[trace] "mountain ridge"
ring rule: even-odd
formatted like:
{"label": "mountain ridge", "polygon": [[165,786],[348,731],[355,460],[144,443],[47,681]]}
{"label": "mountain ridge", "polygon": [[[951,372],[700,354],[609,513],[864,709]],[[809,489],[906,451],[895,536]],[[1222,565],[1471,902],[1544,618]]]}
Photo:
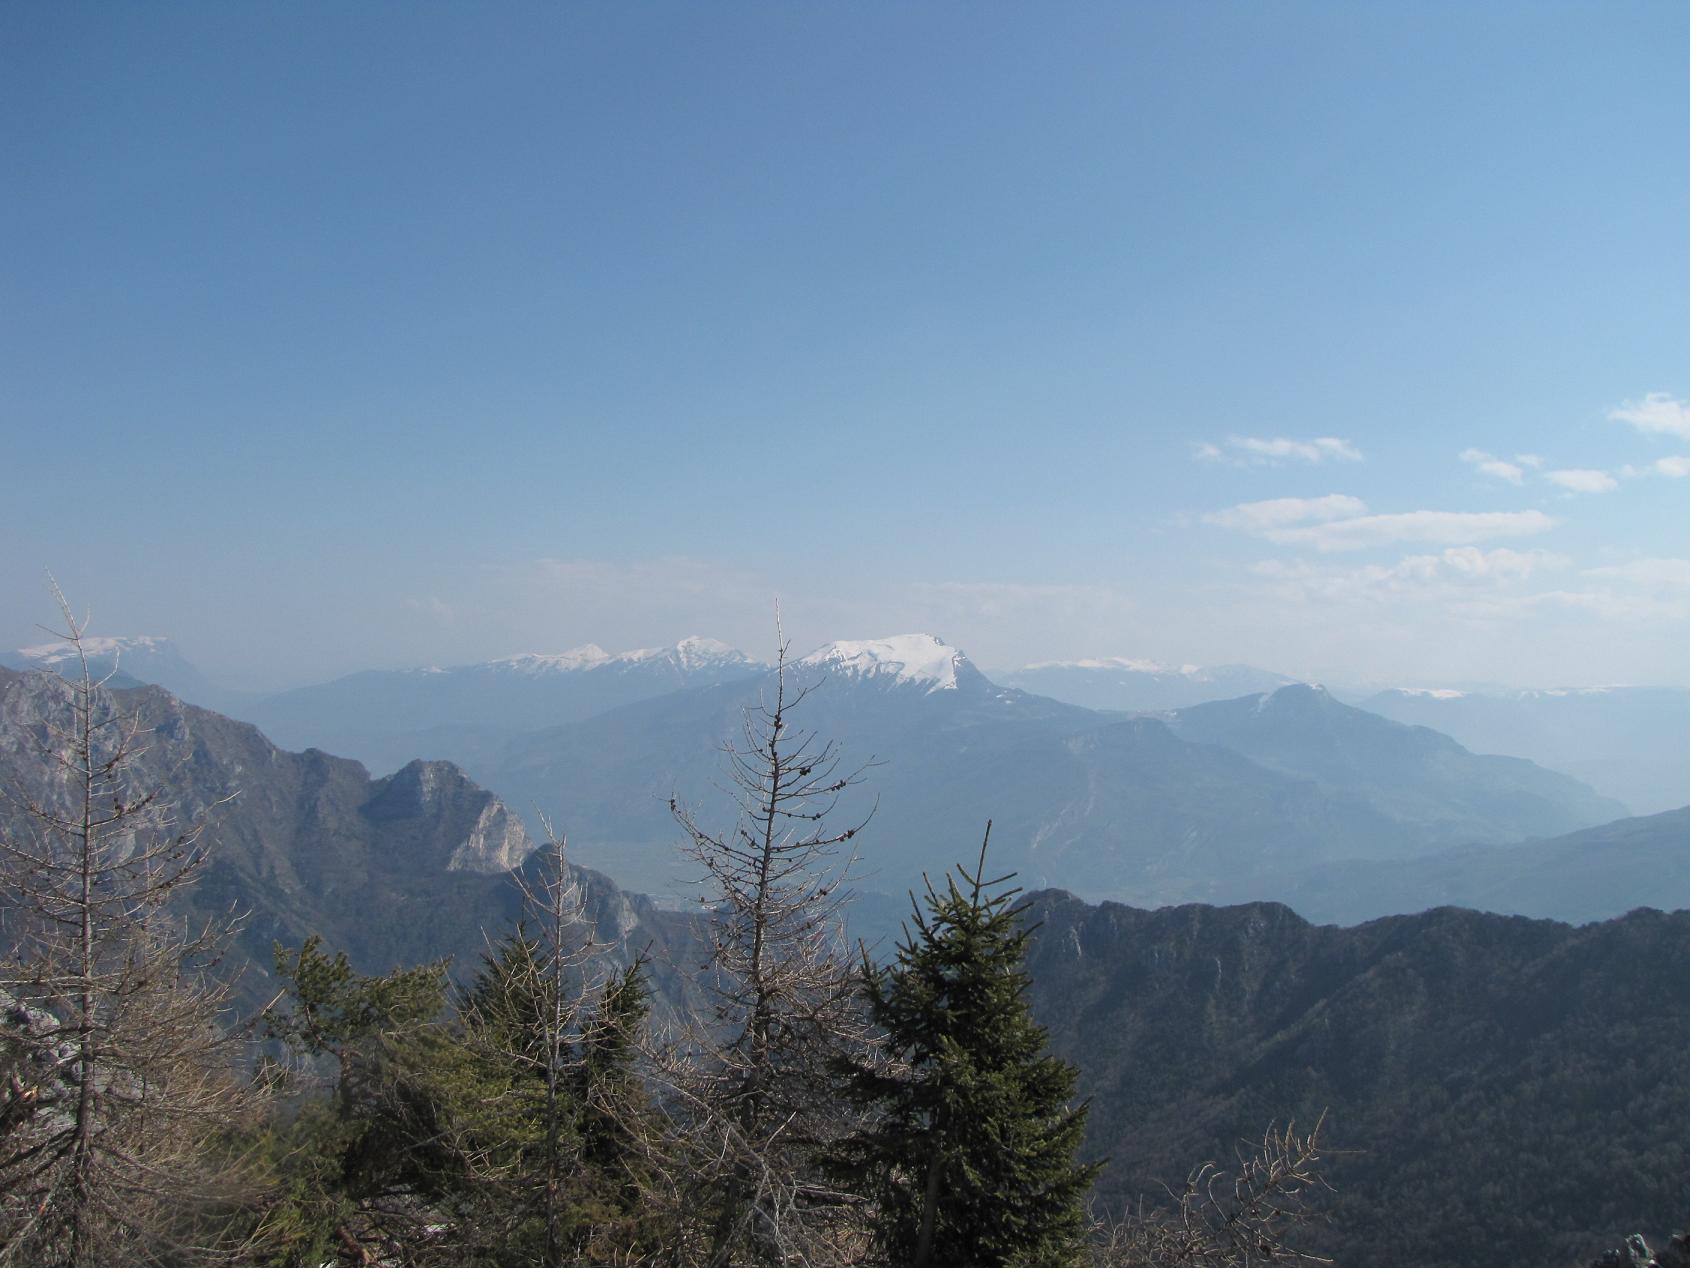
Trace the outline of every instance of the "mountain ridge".
{"label": "mountain ridge", "polygon": [[[875,674],[821,677],[791,722],[839,743],[847,767],[871,762],[870,788],[848,792],[841,813],[854,818],[874,808],[874,823],[860,839],[872,887],[902,890],[936,865],[942,869],[973,827],[956,821],[959,806],[995,822],[994,839],[1035,884],[1067,885],[1090,896],[1163,902],[1212,897],[1223,880],[1289,873],[1317,860],[1418,855],[1473,840],[1501,842],[1592,825],[1625,813],[1565,776],[1505,759],[1479,758],[1454,743],[1321,698],[1332,732],[1389,734],[1406,750],[1428,750],[1434,758],[1401,769],[1402,788],[1392,786],[1379,758],[1368,789],[1346,788],[1330,756],[1346,752],[1342,739],[1311,747],[1309,761],[1273,764],[1235,735],[1181,735],[1178,718],[1103,714],[969,676],[954,687],[888,682]],[[474,775],[518,806],[541,806],[583,842],[584,857],[648,891],[666,895],[681,883],[668,808],[671,797],[706,811],[716,793],[722,739],[738,732],[742,709],[767,693],[773,680],[767,676],[659,696],[576,722],[515,737],[503,749],[465,756]],[[1453,788],[1467,800],[1448,811],[1438,803]],[[792,666],[800,684],[814,664]]]}
{"label": "mountain ridge", "polygon": [[1682,1224],[1685,1199],[1682,1124],[1690,1119],[1690,995],[1690,914],[1646,910],[1578,929],[1551,921],[1442,908],[1345,927],[1313,925],[1282,904],[1186,905],[1150,911],[1045,891],[1028,897],[1030,1000],[1057,1053],[1077,1064],[1090,1105],[1089,1153],[1113,1158],[1099,1191],[1115,1207],[1155,1196],[1201,1158],[1226,1159],[1271,1123],[1325,1121],[1334,1220],[1312,1230],[1313,1247],[1344,1263],[1396,1268],[1494,1268],[1497,1263],[1572,1264],[1640,1229],[1653,1242]]}
{"label": "mountain ridge", "polygon": [[[313,749],[290,753],[273,744],[254,726],[181,701],[157,686],[105,692],[113,707],[136,718],[149,738],[132,771],[140,785],[164,789],[181,822],[204,820],[209,862],[188,897],[192,909],[206,916],[237,908],[249,913],[237,941],[247,965],[242,988],[249,998],[264,993],[273,941],[291,946],[316,933],[368,973],[452,955],[464,970],[474,966],[487,941],[514,925],[522,904],[513,877],[537,866],[534,840],[501,800],[448,762],[414,761],[392,775],[373,779],[361,763]],[[40,798],[53,796],[38,744],[68,706],[68,688],[51,673],[0,670],[0,782]],[[627,953],[643,942],[666,946],[670,922],[642,896],[628,893],[602,874],[571,866],[604,937]],[[12,829],[28,828],[12,810]]]}

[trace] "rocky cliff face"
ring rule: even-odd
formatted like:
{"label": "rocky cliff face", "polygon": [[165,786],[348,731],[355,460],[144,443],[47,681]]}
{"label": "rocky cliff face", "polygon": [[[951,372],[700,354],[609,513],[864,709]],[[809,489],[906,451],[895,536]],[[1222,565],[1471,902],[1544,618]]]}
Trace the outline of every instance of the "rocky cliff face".
{"label": "rocky cliff face", "polygon": [[[384,779],[372,780],[362,764],[313,750],[286,753],[249,725],[185,704],[156,686],[108,693],[113,709],[137,722],[145,736],[133,768],[137,786],[164,788],[180,822],[204,821],[210,861],[189,899],[201,911],[248,911],[240,942],[250,961],[244,993],[256,999],[269,972],[272,943],[295,944],[315,932],[368,972],[450,956],[471,969],[483,948],[513,925],[521,904],[509,873],[530,861],[535,845],[518,817],[449,762],[414,762]],[[64,795],[64,779],[42,752],[70,708],[67,686],[52,674],[0,671],[0,785],[40,799]],[[582,870],[578,872],[603,938],[631,949],[667,945],[669,921],[638,896],[625,894],[605,877]],[[11,830],[28,830],[14,815]]]}
{"label": "rocky cliff face", "polygon": [[418,852],[446,870],[485,873],[505,873],[520,865],[535,846],[523,826],[496,797],[472,783],[458,768],[448,762],[417,760],[372,785],[372,795],[359,811],[365,818],[388,829],[406,832],[417,844]]}

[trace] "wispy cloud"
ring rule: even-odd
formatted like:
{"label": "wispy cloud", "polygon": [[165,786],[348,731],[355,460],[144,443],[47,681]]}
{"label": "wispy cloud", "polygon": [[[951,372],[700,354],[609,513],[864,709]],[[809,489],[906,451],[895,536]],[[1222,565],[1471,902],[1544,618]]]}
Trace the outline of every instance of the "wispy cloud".
{"label": "wispy cloud", "polygon": [[1642,466],[1627,465],[1620,471],[1625,478],[1636,478],[1654,475],[1675,479],[1690,477],[1690,456],[1673,455],[1660,458],[1649,464]]}
{"label": "wispy cloud", "polygon": [[1317,498],[1282,498],[1243,503],[1222,511],[1209,513],[1203,517],[1205,522],[1215,526],[1255,534],[1262,534],[1272,529],[1312,521],[1326,521],[1359,515],[1366,511],[1366,505],[1361,499],[1346,495],[1333,494]]}
{"label": "wispy cloud", "polygon": [[1619,484],[1614,477],[1603,471],[1590,469],[1563,469],[1546,472],[1544,478],[1559,486],[1575,493],[1603,493],[1611,491]]}
{"label": "wispy cloud", "polygon": [[1651,588],[1690,591],[1690,559],[1672,558],[1645,558],[1618,565],[1603,566],[1585,570],[1587,575],[1620,579]]}
{"label": "wispy cloud", "polygon": [[1206,441],[1194,445],[1194,455],[1198,460],[1239,466],[1278,465],[1291,461],[1319,464],[1328,461],[1363,462],[1363,454],[1349,441],[1334,437],[1318,437],[1311,440],[1299,440],[1283,437],[1263,438],[1232,435],[1221,445]]}
{"label": "wispy cloud", "polygon": [[[1519,486],[1523,481],[1523,471],[1520,465],[1499,458],[1485,451],[1470,447],[1458,454],[1460,461],[1474,466],[1483,473]],[[1540,464],[1542,460],[1535,455],[1521,455],[1521,460],[1534,457]]]}
{"label": "wispy cloud", "polygon": [[1653,392],[1638,400],[1625,402],[1608,413],[1609,420],[1629,424],[1646,433],[1674,435],[1690,439],[1690,404],[1665,393]]}
{"label": "wispy cloud", "polygon": [[1681,624],[1690,618],[1690,600],[1647,594],[1625,594],[1603,589],[1586,590],[1552,590],[1533,595],[1523,601],[1523,605],[1531,609],[1558,608],[1588,613],[1602,619],[1624,625],[1651,623]]}
{"label": "wispy cloud", "polygon": [[1395,563],[1347,567],[1314,564],[1301,560],[1267,560],[1254,565],[1251,570],[1257,576],[1294,587],[1301,595],[1332,600],[1373,600],[1385,598],[1430,601],[1448,600],[1471,594],[1478,588],[1515,587],[1542,571],[1564,568],[1569,562],[1564,556],[1541,550],[1520,551],[1505,547],[1484,550],[1471,546],[1459,546],[1438,553],[1407,555]]}
{"label": "wispy cloud", "polygon": [[1518,551],[1504,546],[1487,551],[1471,546],[1447,548],[1440,557],[1441,562],[1451,575],[1467,579],[1496,578],[1525,580],[1540,570],[1564,567],[1569,562],[1565,556],[1542,550]]}
{"label": "wispy cloud", "polygon": [[1278,544],[1310,546],[1322,552],[1370,549],[1398,543],[1465,545],[1498,538],[1513,538],[1537,535],[1553,528],[1558,521],[1540,511],[1456,512],[1422,510],[1404,513],[1363,516],[1324,523],[1271,529],[1261,534]]}
{"label": "wispy cloud", "polygon": [[1374,627],[1381,638],[1419,627],[1426,633],[1464,628],[1469,638],[1487,636],[1520,645],[1552,613],[1585,615],[1624,628],[1690,620],[1690,560],[1643,560],[1618,567],[1584,570],[1593,583],[1540,589],[1539,581],[1571,567],[1569,558],[1548,551],[1454,547],[1435,554],[1408,555],[1393,563],[1343,567],[1298,560],[1268,560],[1252,567],[1262,603],[1305,614],[1326,608],[1325,623],[1349,629]]}
{"label": "wispy cloud", "polygon": [[1455,512],[1426,510],[1387,514],[1368,514],[1362,499],[1334,493],[1320,498],[1283,498],[1243,503],[1202,516],[1204,523],[1287,545],[1310,546],[1323,552],[1369,549],[1403,542],[1461,546],[1497,538],[1534,536],[1553,528],[1559,521],[1540,511]]}

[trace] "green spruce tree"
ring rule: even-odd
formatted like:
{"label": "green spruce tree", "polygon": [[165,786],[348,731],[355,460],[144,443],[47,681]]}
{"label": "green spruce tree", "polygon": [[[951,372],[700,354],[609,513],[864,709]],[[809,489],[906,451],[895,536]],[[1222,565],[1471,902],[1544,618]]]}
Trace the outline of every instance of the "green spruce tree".
{"label": "green spruce tree", "polygon": [[986,880],[984,845],[974,874],[959,867],[942,892],[930,886],[892,966],[864,965],[864,989],[874,1020],[883,1031],[886,1062],[850,1064],[846,1072],[851,1093],[872,1115],[838,1152],[838,1170],[875,1209],[875,1240],[883,1262],[905,1268],[942,1264],[966,1268],[1052,1268],[1079,1262],[1085,1225],[1084,1198],[1099,1167],[1075,1161],[1087,1110],[1069,1105],[1075,1087],[1075,1069],[1045,1052],[1045,1032],[1029,1015],[1023,959],[1029,932],[1021,927],[1009,876]]}
{"label": "green spruce tree", "polygon": [[469,1214],[462,1227],[465,1244],[478,1239],[485,1262],[555,1268],[566,1263],[620,1262],[653,1251],[661,1234],[644,1206],[656,1129],[638,1070],[639,1036],[651,1008],[643,958],[618,970],[588,991],[550,973],[546,945],[521,926],[491,952],[461,1006],[462,1041],[485,1087],[499,1089],[460,1118],[465,1140],[475,1142],[471,1174],[480,1209]]}

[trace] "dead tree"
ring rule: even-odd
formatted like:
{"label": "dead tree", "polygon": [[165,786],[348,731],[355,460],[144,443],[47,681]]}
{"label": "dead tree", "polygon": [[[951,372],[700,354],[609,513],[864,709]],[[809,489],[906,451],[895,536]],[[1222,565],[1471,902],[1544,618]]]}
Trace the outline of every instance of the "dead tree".
{"label": "dead tree", "polygon": [[1192,1171],[1170,1207],[1138,1211],[1121,1219],[1100,1222],[1094,1231],[1091,1262],[1094,1268],[1254,1268],[1266,1264],[1323,1265],[1333,1262],[1301,1247],[1307,1228],[1322,1218],[1321,1201],[1330,1190],[1320,1165],[1325,1148],[1320,1138],[1324,1117],[1309,1133],[1299,1134],[1293,1125],[1268,1127],[1258,1148],[1241,1156],[1231,1173],[1208,1161]]}
{"label": "dead tree", "polygon": [[76,655],[76,673],[52,683],[58,697],[38,722],[33,758],[20,763],[18,781],[0,791],[0,866],[3,870],[5,932],[0,988],[10,999],[2,1026],[13,1064],[0,1114],[0,1264],[69,1265],[184,1263],[217,1258],[230,1248],[217,1214],[236,1200],[240,1168],[213,1157],[213,1143],[244,1114],[247,1094],[233,1073],[238,1038],[226,1028],[229,987],[215,975],[216,962],[235,926],[230,919],[189,926],[172,906],[205,863],[202,821],[178,822],[166,783],[150,783],[140,774],[149,734],[91,671],[81,622],[54,585],[65,628],[59,633]]}
{"label": "dead tree", "polygon": [[792,716],[815,687],[791,683],[787,644],[781,640],[773,681],[757,705],[745,710],[741,740],[723,745],[738,818],[726,833],[705,828],[691,810],[671,799],[671,810],[688,837],[684,849],[704,870],[711,927],[710,955],[697,985],[708,1002],[708,1019],[688,1038],[693,1057],[682,1096],[689,1129],[697,1247],[683,1258],[718,1268],[740,1264],[825,1262],[838,1239],[843,1198],[825,1182],[815,1162],[818,1146],[843,1128],[833,1062],[867,1043],[868,1029],[857,994],[858,972],[842,933],[841,911],[855,854],[851,844],[868,818],[841,827],[830,820],[839,798],[867,768],[845,768],[835,744],[793,726]]}

